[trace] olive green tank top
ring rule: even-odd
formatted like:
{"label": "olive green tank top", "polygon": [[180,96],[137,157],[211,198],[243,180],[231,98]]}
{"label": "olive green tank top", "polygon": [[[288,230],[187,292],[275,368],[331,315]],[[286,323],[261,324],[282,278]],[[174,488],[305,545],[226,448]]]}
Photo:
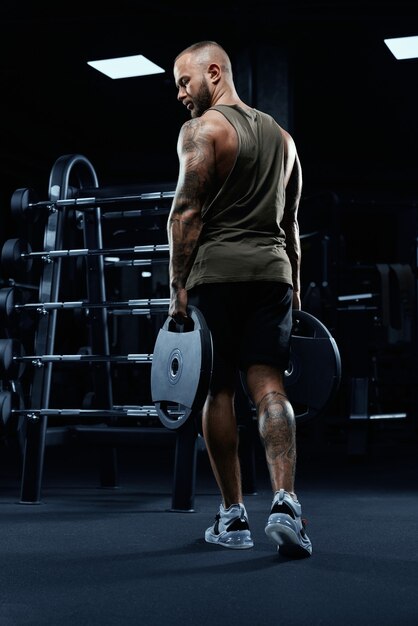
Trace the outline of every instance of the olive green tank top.
{"label": "olive green tank top", "polygon": [[238,153],[234,166],[219,192],[202,209],[203,225],[197,255],[186,285],[187,289],[203,283],[258,281],[276,281],[292,284],[291,265],[285,250],[285,235],[280,225],[283,215],[285,200],[284,173],[284,141],[278,125],[271,116],[254,109],[247,112],[237,105],[218,105],[212,108],[223,114],[236,130],[238,137]]}

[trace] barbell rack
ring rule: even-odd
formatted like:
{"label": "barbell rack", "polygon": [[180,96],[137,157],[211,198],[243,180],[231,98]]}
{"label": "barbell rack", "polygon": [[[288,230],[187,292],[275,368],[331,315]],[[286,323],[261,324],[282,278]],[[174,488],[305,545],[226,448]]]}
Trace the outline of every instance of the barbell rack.
{"label": "barbell rack", "polygon": [[[110,302],[106,295],[104,267],[139,267],[168,262],[168,245],[159,243],[123,248],[106,249],[103,245],[102,222],[127,218],[150,218],[168,215],[168,204],[175,195],[172,190],[122,195],[107,192],[99,187],[97,175],[91,162],[84,155],[68,154],[57,159],[51,170],[48,191],[49,200],[38,202],[31,189],[18,189],[12,198],[12,213],[34,219],[38,209],[45,215],[43,250],[34,251],[19,240],[9,248],[8,268],[19,266],[21,271],[30,271],[32,259],[42,260],[37,301],[13,304],[12,310],[39,313],[32,356],[24,354],[13,358],[22,363],[35,365],[31,385],[31,407],[13,410],[17,418],[25,420],[23,462],[20,502],[24,504],[40,503],[45,445],[50,442],[57,443],[67,440],[68,433],[64,427],[48,427],[48,419],[103,419],[108,423],[102,428],[97,425],[72,426],[70,440],[75,433],[92,442],[100,438],[102,458],[100,480],[102,487],[117,487],[116,449],[111,441],[134,443],[152,431],[144,427],[123,429],[116,427],[120,418],[157,418],[155,407],[115,407],[113,400],[111,369],[112,363],[152,364],[152,354],[111,355],[109,342],[108,315],[147,315],[167,313],[169,299],[149,300],[144,299]],[[50,406],[52,367],[59,363],[92,363],[91,372],[93,381],[94,409],[55,409]],[[193,511],[197,430],[189,425],[176,435],[176,453],[172,499],[172,510]],[[88,315],[89,345],[90,354],[64,355],[55,354],[55,341],[58,313],[72,309],[79,309]],[[77,273],[85,272],[87,298],[60,302],[61,276],[61,262],[70,259],[89,259],[84,265],[76,268]],[[65,247],[66,224],[74,224],[74,234],[82,233],[83,246]],[[160,424],[153,431],[159,436],[174,434]],[[126,210],[114,210],[115,204],[126,204]],[[138,203],[145,203],[145,208],[138,207]],[[74,212],[79,219],[73,221]]]}

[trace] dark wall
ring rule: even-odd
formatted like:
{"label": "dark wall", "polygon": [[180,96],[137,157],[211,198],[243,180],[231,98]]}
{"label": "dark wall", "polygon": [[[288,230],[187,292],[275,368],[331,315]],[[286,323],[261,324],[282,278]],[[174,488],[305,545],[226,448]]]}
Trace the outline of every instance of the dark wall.
{"label": "dark wall", "polygon": [[[338,313],[340,295],[372,290],[378,317],[371,323],[379,339],[387,340],[388,327],[382,327],[382,293],[377,264],[404,264],[416,273],[416,229],[417,177],[416,165],[418,90],[416,75],[418,60],[396,61],[382,40],[386,37],[416,34],[418,11],[416,2],[268,2],[263,0],[252,10],[244,9],[241,3],[223,2],[195,8],[174,2],[119,2],[117,7],[101,8],[80,2],[37,6],[32,3],[3,3],[0,16],[0,63],[3,113],[0,152],[1,174],[0,240],[22,235],[31,237],[40,247],[42,222],[34,225],[11,219],[9,198],[16,188],[33,187],[41,199],[47,198],[49,176],[56,159],[65,154],[83,154],[93,163],[102,186],[159,185],[174,182],[177,175],[176,139],[181,125],[188,115],[177,101],[172,76],[173,57],[183,48],[199,39],[216,39],[230,52],[239,93],[248,103],[272,113],[294,136],[303,167],[304,183],[300,214],[303,255],[302,276],[305,307],[322,316],[345,344],[353,329]],[[141,78],[113,81],[87,66],[87,60],[141,53],[166,69],[165,74]],[[416,310],[408,320],[416,323]],[[139,235],[139,225],[129,233]]]}

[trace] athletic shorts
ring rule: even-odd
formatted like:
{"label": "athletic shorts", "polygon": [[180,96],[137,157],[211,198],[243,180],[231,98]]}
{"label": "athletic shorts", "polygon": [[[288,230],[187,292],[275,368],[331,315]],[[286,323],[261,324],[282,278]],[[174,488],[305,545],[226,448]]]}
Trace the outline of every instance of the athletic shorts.
{"label": "athletic shorts", "polygon": [[212,334],[214,358],[211,388],[212,393],[226,387],[235,387],[236,378],[239,371],[246,372],[249,366],[255,364],[271,365],[283,371],[288,367],[290,351],[290,341],[292,326],[292,306],[293,288],[287,284],[276,282],[263,282],[224,283],[209,283],[196,286],[189,291],[189,304],[197,307],[201,311]]}

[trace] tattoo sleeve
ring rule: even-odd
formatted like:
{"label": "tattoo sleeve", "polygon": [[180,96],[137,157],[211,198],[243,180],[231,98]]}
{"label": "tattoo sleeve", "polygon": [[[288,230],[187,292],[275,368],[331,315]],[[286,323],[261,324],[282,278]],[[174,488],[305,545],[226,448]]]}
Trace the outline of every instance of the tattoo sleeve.
{"label": "tattoo sleeve", "polygon": [[213,144],[204,121],[200,117],[185,123],[180,131],[177,148],[179,161],[179,174],[175,194],[168,219],[167,228],[170,255],[169,266],[169,273],[170,287],[175,291],[184,288],[197,253],[198,244],[202,229],[202,220],[201,211],[213,180],[214,168],[214,153]]}

